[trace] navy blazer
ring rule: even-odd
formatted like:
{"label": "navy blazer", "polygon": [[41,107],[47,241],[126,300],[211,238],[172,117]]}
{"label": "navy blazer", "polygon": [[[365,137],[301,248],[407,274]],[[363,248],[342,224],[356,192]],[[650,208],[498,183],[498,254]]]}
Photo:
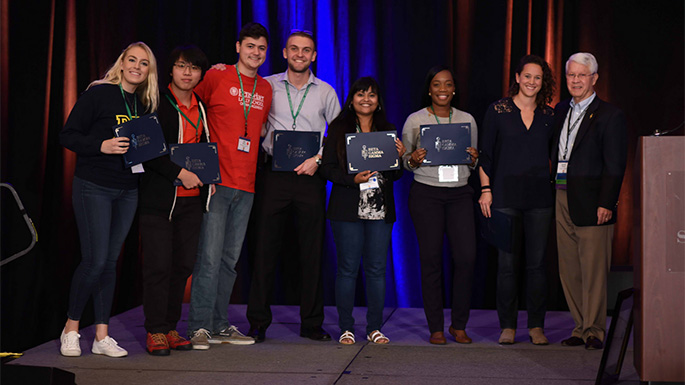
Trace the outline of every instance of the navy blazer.
{"label": "navy blazer", "polygon": [[[614,211],[611,220],[606,223],[608,225],[616,222],[616,208],[626,165],[627,153],[627,132],[625,115],[621,110],[595,96],[580,124],[569,160],[567,175],[567,191],[569,212],[571,219],[576,226],[597,226],[597,208],[601,207]],[[554,134],[550,145],[552,179],[555,178],[558,161],[558,149],[560,136],[570,105],[570,99],[558,103],[555,109]]]}

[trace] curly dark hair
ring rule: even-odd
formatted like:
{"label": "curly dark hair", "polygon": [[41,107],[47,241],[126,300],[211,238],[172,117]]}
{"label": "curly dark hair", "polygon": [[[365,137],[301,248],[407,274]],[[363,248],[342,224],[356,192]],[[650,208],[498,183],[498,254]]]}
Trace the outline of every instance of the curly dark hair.
{"label": "curly dark hair", "polygon": [[[515,73],[520,75],[525,65],[531,63],[539,65],[542,69],[543,75],[541,88],[536,97],[536,103],[538,107],[542,107],[551,103],[556,84],[551,70],[547,62],[537,55],[527,55],[522,57],[516,69]],[[514,77],[509,90],[509,96],[512,97],[519,93],[519,85]]]}

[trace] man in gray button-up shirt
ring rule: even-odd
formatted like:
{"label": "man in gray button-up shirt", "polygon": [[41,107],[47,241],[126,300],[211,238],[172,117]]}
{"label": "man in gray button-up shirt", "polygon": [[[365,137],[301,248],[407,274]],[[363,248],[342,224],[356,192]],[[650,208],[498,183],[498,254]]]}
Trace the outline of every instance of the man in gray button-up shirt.
{"label": "man in gray button-up shirt", "polygon": [[[284,265],[299,262],[301,283],[300,288],[301,336],[316,340],[329,341],[331,336],[321,328],[324,318],[321,270],[325,217],[326,182],[317,172],[321,157],[321,147],[328,122],[332,121],[340,112],[340,104],[334,89],[327,83],[315,77],[309,67],[316,58],[315,40],[309,31],[292,31],[283,50],[283,55],[289,65],[287,71],[267,77],[273,88],[273,100],[267,123],[264,130],[262,148],[267,155],[257,174],[255,201],[252,220],[254,243],[252,259],[252,278],[247,313],[250,324],[250,333],[259,343],[264,340],[266,331],[272,320],[270,306],[276,269],[288,219],[294,212],[296,216],[297,252],[298,261],[284,261]],[[322,133],[319,153],[305,160],[292,171],[272,171],[273,135],[275,130],[315,131]]]}

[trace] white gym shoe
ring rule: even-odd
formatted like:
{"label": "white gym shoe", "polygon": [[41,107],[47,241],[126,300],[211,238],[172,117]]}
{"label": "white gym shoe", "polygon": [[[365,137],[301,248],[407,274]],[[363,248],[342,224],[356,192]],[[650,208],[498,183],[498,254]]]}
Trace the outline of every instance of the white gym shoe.
{"label": "white gym shoe", "polygon": [[65,334],[63,329],[60,338],[61,345],[60,349],[60,353],[64,356],[71,357],[76,357],[81,356],[80,340],[80,335],[75,330]]}
{"label": "white gym shoe", "polygon": [[127,351],[118,345],[118,343],[112,338],[107,336],[100,341],[94,340],[92,347],[92,354],[99,354],[117,358],[120,357],[124,357],[128,355]]}

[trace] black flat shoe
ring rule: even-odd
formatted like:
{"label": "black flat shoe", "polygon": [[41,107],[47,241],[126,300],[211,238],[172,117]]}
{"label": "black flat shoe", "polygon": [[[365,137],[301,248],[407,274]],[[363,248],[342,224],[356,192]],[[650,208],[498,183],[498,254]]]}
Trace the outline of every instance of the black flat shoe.
{"label": "black flat shoe", "polygon": [[312,340],[319,341],[331,341],[331,336],[327,332],[320,327],[312,329],[301,329],[300,336],[303,337],[308,338]]}
{"label": "black flat shoe", "polygon": [[249,330],[247,335],[255,339],[255,343],[260,343],[265,341],[265,333],[266,329],[264,328],[255,328],[251,327]]}
{"label": "black flat shoe", "polygon": [[572,346],[570,347],[584,345],[585,343],[581,338],[574,336],[573,336],[569,338],[561,341],[561,345],[564,346]]}

